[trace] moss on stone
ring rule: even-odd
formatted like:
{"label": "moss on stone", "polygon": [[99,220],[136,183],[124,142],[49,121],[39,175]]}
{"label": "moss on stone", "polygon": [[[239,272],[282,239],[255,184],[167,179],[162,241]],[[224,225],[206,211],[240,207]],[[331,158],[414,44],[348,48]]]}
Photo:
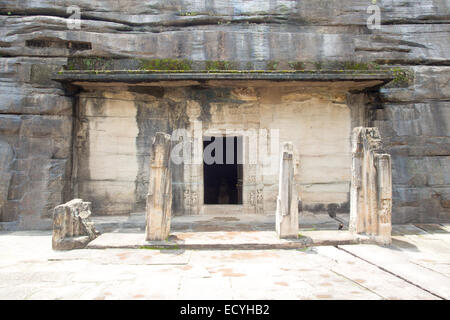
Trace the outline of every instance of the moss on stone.
{"label": "moss on stone", "polygon": [[144,245],[140,247],[140,249],[151,250],[180,250],[180,247],[177,245],[164,246],[152,245]]}
{"label": "moss on stone", "polygon": [[289,67],[293,69],[294,70],[298,70],[296,71],[303,70],[305,69],[305,63],[300,61],[290,61],[292,62],[288,62]]}
{"label": "moss on stone", "polygon": [[266,64],[266,69],[269,70],[276,70],[279,63],[278,61],[268,61]]}
{"label": "moss on stone", "polygon": [[246,70],[252,70],[253,68],[253,63],[249,61],[246,63]]}
{"label": "moss on stone", "polygon": [[238,69],[238,66],[236,62],[230,61],[207,61],[206,60],[205,65],[206,70],[211,71],[222,70],[226,70],[231,71],[229,70],[234,70]]}
{"label": "moss on stone", "polygon": [[412,70],[402,68],[398,67],[394,67],[396,68],[391,68],[390,70],[393,76],[393,80],[389,83],[388,87],[406,87],[412,84],[414,80],[414,74]]}
{"label": "moss on stone", "polygon": [[314,65],[316,70],[321,70],[322,68],[322,62],[318,61],[314,62]]}
{"label": "moss on stone", "polygon": [[342,63],[342,69],[346,70],[361,71],[380,70],[383,68],[379,65],[373,62],[367,62],[369,63],[361,62],[350,61],[346,61]]}
{"label": "moss on stone", "polygon": [[192,70],[192,61],[185,59],[181,60],[177,59],[140,59],[140,69],[149,71],[154,70],[176,70],[181,71]]}
{"label": "moss on stone", "polygon": [[80,58],[69,58],[68,63],[66,69],[69,70],[102,70],[111,69],[113,66],[113,59],[109,58],[98,57]]}

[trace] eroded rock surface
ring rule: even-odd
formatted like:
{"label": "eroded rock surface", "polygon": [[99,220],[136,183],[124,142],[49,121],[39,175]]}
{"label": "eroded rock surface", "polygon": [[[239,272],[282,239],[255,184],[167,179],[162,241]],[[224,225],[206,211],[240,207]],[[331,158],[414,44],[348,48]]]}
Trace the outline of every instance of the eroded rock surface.
{"label": "eroded rock surface", "polygon": [[63,205],[58,206],[54,209],[53,222],[53,227],[52,248],[55,250],[67,250],[84,248],[87,244],[98,236],[99,232],[95,229],[94,225],[89,218],[91,214],[91,204],[80,199],[75,199]]}
{"label": "eroded rock surface", "polygon": [[[450,83],[450,12],[448,0],[384,0],[377,3],[381,10],[381,30],[369,30],[366,25],[370,0],[327,1],[305,0],[289,1],[285,0],[221,1],[140,1],[74,0],[69,4],[79,6],[82,20],[80,30],[70,29],[68,2],[63,0],[4,0],[0,10],[0,138],[10,145],[16,156],[10,168],[11,179],[7,200],[7,215],[12,220],[19,220],[21,229],[50,229],[52,212],[55,206],[77,196],[72,161],[72,131],[74,99],[71,92],[51,80],[51,73],[68,64],[68,58],[127,58],[132,60],[160,58],[188,59],[203,67],[208,60],[235,61],[240,68],[265,69],[270,61],[280,69],[286,69],[292,61],[303,61],[306,69],[343,68],[346,62],[375,62],[386,67],[405,67],[412,71],[414,80],[381,89],[381,97],[372,101],[369,122],[363,125],[379,127],[386,151],[392,155],[393,171],[393,222],[428,222],[450,220],[450,129]],[[146,187],[142,176],[137,176],[135,194],[142,194]],[[139,135],[136,144],[149,144]],[[138,198],[140,206],[145,199]]]}

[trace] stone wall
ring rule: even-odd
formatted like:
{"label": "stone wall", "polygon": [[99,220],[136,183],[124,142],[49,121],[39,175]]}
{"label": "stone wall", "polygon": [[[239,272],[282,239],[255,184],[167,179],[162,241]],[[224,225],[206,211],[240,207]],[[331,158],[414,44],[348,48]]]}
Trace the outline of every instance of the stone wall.
{"label": "stone wall", "polygon": [[[170,88],[154,87],[144,89],[149,94],[107,89],[81,93],[78,100],[76,147],[76,195],[92,201],[95,214],[124,214],[143,209],[148,188],[149,160],[152,140],[156,132],[170,132],[183,127],[192,139],[197,135],[194,131],[195,123],[200,125],[199,140],[191,140],[201,150],[203,136],[229,135],[244,136],[243,199],[244,213],[273,213],[276,206],[280,149],[281,144],[266,157],[272,149],[270,134],[277,135],[280,141],[292,141],[295,148],[296,180],[305,208],[312,210],[325,210],[330,204],[348,211],[351,154],[350,150],[351,112],[343,92],[313,93],[313,88],[284,87],[274,83],[272,88],[268,87],[254,88],[246,86],[238,88],[222,87],[174,87]],[[202,212],[203,198],[203,174],[201,158],[196,165],[191,154],[190,162],[174,167],[174,214],[198,214]],[[272,163],[263,163],[266,158]]]}
{"label": "stone wall", "polygon": [[[148,58],[190,59],[195,62],[214,60],[236,61],[240,67],[266,68],[268,61],[276,61],[279,69],[288,68],[291,61],[303,61],[306,68],[340,68],[348,66],[347,61],[367,62],[372,61],[387,67],[400,66],[412,69],[415,78],[405,84],[382,89],[380,99],[376,99],[372,125],[379,126],[387,152],[392,153],[394,199],[393,222],[450,220],[449,161],[450,157],[449,130],[450,8],[447,0],[378,0],[382,13],[380,30],[369,30],[366,26],[368,0],[300,0],[204,1],[172,0],[141,1],[77,0],[3,0],[0,12],[0,140],[12,147],[14,158],[10,167],[11,177],[7,199],[1,219],[7,221],[21,220],[20,228],[45,228],[51,226],[51,208],[71,199],[72,153],[72,116],[74,100],[70,92],[50,80],[50,74],[65,65],[69,57]],[[81,30],[68,29],[68,5],[79,5],[82,19]],[[138,143],[147,143],[138,136]]]}
{"label": "stone wall", "polygon": [[51,228],[53,208],[70,198],[70,186],[72,143],[72,111],[73,101],[57,83],[53,83],[49,79],[51,72],[60,68],[66,59],[13,57],[1,57],[0,62],[0,140],[12,147],[12,161],[9,167],[11,176],[9,187],[7,191],[7,202],[3,209],[2,222],[8,222],[20,220],[19,227],[29,229]]}

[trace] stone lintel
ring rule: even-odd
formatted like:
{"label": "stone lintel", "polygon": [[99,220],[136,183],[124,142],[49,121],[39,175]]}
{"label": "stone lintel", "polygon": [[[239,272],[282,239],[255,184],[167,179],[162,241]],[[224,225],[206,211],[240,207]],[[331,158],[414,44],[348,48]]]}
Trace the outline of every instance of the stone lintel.
{"label": "stone lintel", "polygon": [[257,71],[238,71],[228,72],[224,71],[198,72],[134,71],[63,71],[54,74],[52,79],[59,82],[76,85],[81,87],[98,86],[153,86],[157,85],[164,86],[168,85],[173,86],[191,86],[195,85],[224,86],[266,86],[273,85],[274,82],[281,86],[316,86],[320,83],[327,84],[325,83],[340,82],[347,83],[344,87],[348,90],[363,90],[380,86],[385,84],[393,79],[392,73],[385,71],[364,72],[338,71],[283,71],[279,72]]}

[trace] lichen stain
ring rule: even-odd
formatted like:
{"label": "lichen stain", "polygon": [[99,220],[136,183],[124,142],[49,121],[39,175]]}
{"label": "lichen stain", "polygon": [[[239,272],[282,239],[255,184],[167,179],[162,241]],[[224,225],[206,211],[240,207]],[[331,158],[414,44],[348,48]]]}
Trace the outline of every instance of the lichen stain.
{"label": "lichen stain", "polygon": [[258,252],[244,252],[234,253],[229,256],[233,259],[241,260],[243,259],[247,259],[266,258],[277,258],[280,256],[279,255],[275,253],[268,251],[270,252],[263,251],[265,252],[256,253]]}
{"label": "lichen stain", "polygon": [[317,298],[322,299],[331,299],[332,297],[331,295],[323,294],[320,294],[316,295]]}
{"label": "lichen stain", "polygon": [[288,283],[284,282],[275,282],[276,285],[283,286],[289,286]]}
{"label": "lichen stain", "polygon": [[116,255],[118,256],[120,260],[125,260],[129,255],[129,253],[121,253]]}
{"label": "lichen stain", "polygon": [[192,269],[192,266],[188,265],[184,265],[186,266],[181,267],[182,270],[187,271]]}
{"label": "lichen stain", "polygon": [[221,272],[222,272],[222,276],[227,277],[242,277],[246,276],[246,274],[238,273],[233,272],[233,269],[229,268],[224,268],[222,269],[217,270]]}

